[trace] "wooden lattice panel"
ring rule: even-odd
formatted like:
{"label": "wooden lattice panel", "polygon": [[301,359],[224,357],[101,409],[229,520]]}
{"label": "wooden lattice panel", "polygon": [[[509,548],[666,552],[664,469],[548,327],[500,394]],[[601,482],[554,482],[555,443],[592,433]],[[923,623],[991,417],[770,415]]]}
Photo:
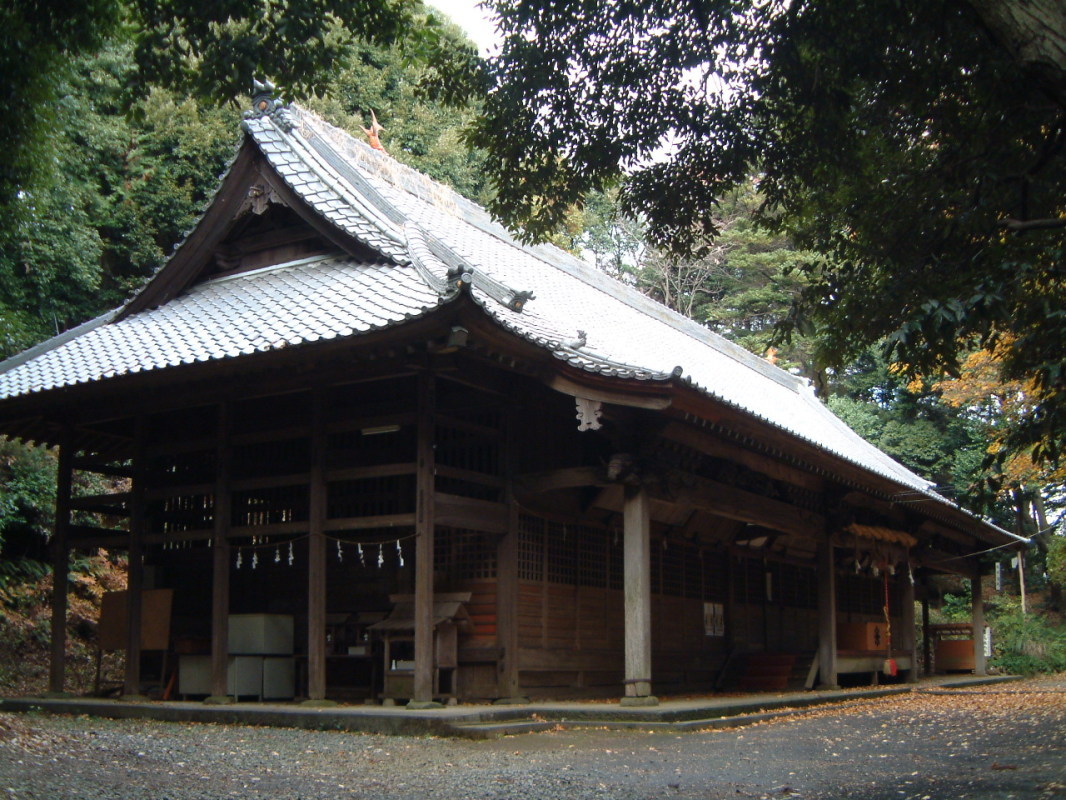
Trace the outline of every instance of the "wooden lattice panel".
{"label": "wooden lattice panel", "polygon": [[354,480],[331,482],[328,486],[327,515],[329,519],[368,517],[401,514],[415,512],[415,475],[395,475]]}
{"label": "wooden lattice panel", "polygon": [[496,538],[484,532],[444,527],[437,527],[434,537],[434,571],[443,575],[446,583],[450,586],[455,586],[456,582],[497,577]]}
{"label": "wooden lattice panel", "polygon": [[233,492],[231,501],[232,509],[232,525],[236,527],[258,526],[307,521],[309,517],[309,493],[306,485],[274,487]]}

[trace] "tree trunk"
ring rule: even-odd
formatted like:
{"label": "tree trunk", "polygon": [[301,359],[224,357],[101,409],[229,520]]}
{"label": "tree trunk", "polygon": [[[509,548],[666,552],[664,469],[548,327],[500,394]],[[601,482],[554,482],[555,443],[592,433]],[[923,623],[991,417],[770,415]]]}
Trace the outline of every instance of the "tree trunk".
{"label": "tree trunk", "polygon": [[1066,5],[1060,0],[969,0],[970,4],[990,32],[1034,77],[1045,91],[1062,107],[1066,109]]}

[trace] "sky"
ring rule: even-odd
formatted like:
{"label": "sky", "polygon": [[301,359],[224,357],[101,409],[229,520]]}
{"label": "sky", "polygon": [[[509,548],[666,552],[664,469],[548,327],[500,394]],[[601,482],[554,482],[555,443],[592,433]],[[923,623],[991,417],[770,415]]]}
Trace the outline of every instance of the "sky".
{"label": "sky", "polygon": [[477,0],[426,0],[427,4],[440,11],[449,17],[467,33],[470,38],[478,47],[481,54],[485,55],[497,42],[494,25],[486,10],[479,7]]}

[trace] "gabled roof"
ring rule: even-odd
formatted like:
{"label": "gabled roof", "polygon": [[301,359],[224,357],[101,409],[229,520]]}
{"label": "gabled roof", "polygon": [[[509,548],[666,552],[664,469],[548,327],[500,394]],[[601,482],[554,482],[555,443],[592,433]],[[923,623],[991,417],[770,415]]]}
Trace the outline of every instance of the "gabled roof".
{"label": "gabled roof", "polygon": [[124,375],[350,337],[428,315],[466,291],[498,325],[580,370],[629,381],[683,381],[708,397],[906,489],[956,508],[932,492],[930,484],[859,437],[817,400],[807,381],[776,367],[555,247],[523,245],[476,204],[331,126],[306,110],[270,101],[266,112],[245,119],[246,145],[265,159],[270,180],[279,191],[299,199],[314,225],[335,230],[378,255],[341,252],[200,282],[188,267],[191,236],[127,306],[0,365],[0,411],[3,400]]}

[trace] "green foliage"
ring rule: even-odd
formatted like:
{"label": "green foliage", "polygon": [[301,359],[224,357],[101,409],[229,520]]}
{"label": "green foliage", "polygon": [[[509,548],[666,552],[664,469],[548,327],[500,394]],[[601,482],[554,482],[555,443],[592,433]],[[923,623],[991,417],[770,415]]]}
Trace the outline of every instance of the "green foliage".
{"label": "green foliage", "polygon": [[51,531],[54,515],[56,465],[54,455],[43,448],[30,448],[0,436],[0,551],[5,559],[17,561],[26,557],[41,558],[44,539]]}
{"label": "green foliage", "polygon": [[[824,353],[837,367],[878,342],[913,375],[952,372],[973,342],[1010,341],[1004,373],[1033,380],[1032,406],[1010,442],[1053,459],[1066,431],[1066,316],[1061,189],[1066,177],[1063,91],[1052,92],[991,31],[970,5],[949,0],[775,2],[635,3],[495,0],[505,39],[502,51],[479,74],[491,87],[471,139],[488,151],[487,167],[497,190],[492,209],[536,238],[551,234],[585,195],[621,180],[620,200],[626,213],[645,219],[652,244],[678,254],[704,256],[720,228],[714,215],[720,198],[758,171],[766,222],[789,235],[797,247],[820,254],[798,265],[807,277],[788,327],[819,338]],[[1011,220],[1045,220],[1044,227],[1021,230]],[[1047,40],[1061,45],[1066,32],[1052,28]]]}
{"label": "green foliage", "polygon": [[[466,151],[461,142],[463,130],[473,116],[472,109],[454,109],[426,96],[421,87],[431,72],[424,52],[358,42],[348,47],[320,97],[309,99],[308,105],[338,126],[362,139],[362,127],[369,126],[373,111],[384,129],[381,140],[392,157],[450,186],[468,198],[484,201],[487,197],[488,187],[483,165],[484,155],[477,151]],[[438,25],[434,28],[437,37],[436,46],[440,52],[461,53],[471,46],[459,29],[451,25]]]}
{"label": "green foliage", "polygon": [[1066,588],[1066,535],[1051,535],[1047,538],[1046,569],[1049,581],[1057,586]]}
{"label": "green foliage", "polygon": [[1066,630],[1055,626],[1046,618],[1034,612],[1023,615],[1017,606],[1006,609],[994,615],[991,620],[994,653],[990,663],[998,669],[1009,674],[1026,675],[1066,671]]}
{"label": "green foliage", "polygon": [[119,304],[161,264],[165,254],[201,210],[233,150],[237,135],[236,112],[201,107],[159,89],[137,106],[139,123],[124,114],[122,96],[135,71],[129,47],[116,45],[70,63],[54,115],[53,166],[58,180],[20,195],[17,214],[0,224],[0,355],[7,356]]}
{"label": "green foliage", "polygon": [[846,369],[836,373],[831,380],[832,394],[828,401],[829,408],[861,436],[917,473],[937,484],[938,491],[960,501],[981,478],[985,443],[982,426],[967,417],[964,411],[943,403],[935,393],[923,385],[910,384],[898,374],[889,370],[883,358],[875,351],[868,351]]}

